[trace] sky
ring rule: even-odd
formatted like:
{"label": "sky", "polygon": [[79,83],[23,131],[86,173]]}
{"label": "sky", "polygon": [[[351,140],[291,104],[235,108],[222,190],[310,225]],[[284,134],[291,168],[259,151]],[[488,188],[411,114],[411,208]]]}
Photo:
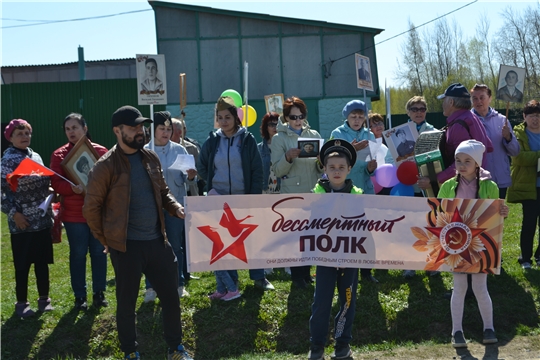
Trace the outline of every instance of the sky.
{"label": "sky", "polygon": [[[1,66],[58,64],[78,61],[78,46],[84,47],[85,60],[101,60],[131,58],[138,54],[157,54],[154,13],[148,2],[142,0],[120,1],[41,1],[1,0],[1,13],[2,41]],[[472,38],[475,34],[477,25],[484,14],[490,19],[492,32],[498,29],[502,21],[501,13],[507,6],[520,13],[529,6],[536,6],[539,0],[517,1],[491,1],[477,0],[444,2],[435,0],[414,2],[406,1],[361,1],[329,2],[313,0],[309,1],[223,1],[219,2],[167,0],[174,2],[238,11],[250,12],[335,23],[384,29],[382,33],[375,37],[377,60],[380,85],[387,83],[389,87],[400,86],[395,77],[401,50],[407,35],[391,38],[408,30],[409,20],[417,26],[454,11],[446,17],[448,21],[457,23],[463,32],[463,38]],[[125,13],[131,13],[94,19],[74,21],[69,20]],[[61,22],[28,26],[37,23],[56,20]],[[418,30],[430,29],[429,24]],[[460,10],[455,10],[468,4]]]}

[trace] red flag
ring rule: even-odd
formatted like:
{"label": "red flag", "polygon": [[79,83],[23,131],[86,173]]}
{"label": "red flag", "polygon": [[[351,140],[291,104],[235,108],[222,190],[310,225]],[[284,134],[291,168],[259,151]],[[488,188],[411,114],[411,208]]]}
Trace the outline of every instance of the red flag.
{"label": "red flag", "polygon": [[7,174],[6,179],[9,184],[12,191],[15,192],[18,186],[18,179],[23,176],[50,176],[55,174],[53,171],[42,165],[34,161],[29,158],[25,158],[13,172],[9,174]]}

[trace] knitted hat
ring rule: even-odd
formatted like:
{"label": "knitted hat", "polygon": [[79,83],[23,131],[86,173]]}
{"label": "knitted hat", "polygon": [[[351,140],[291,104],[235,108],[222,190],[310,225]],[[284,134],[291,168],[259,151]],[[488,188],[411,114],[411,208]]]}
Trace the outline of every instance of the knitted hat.
{"label": "knitted hat", "polygon": [[13,132],[16,128],[17,127],[21,125],[26,125],[29,127],[30,135],[32,132],[32,128],[30,124],[26,121],[22,119],[14,119],[10,121],[10,122],[6,127],[4,131],[4,135],[7,140],[11,142],[11,137]]}
{"label": "knitted hat", "polygon": [[366,112],[366,107],[364,102],[359,100],[353,100],[349,102],[348,102],[343,109],[342,114],[345,119],[347,119],[349,114],[354,110],[360,110],[364,111],[365,114]]}
{"label": "knitted hat", "polygon": [[463,153],[468,155],[472,157],[475,161],[479,167],[481,166],[483,157],[483,153],[485,152],[485,146],[480,142],[476,140],[465,140],[459,144],[455,151],[455,156],[459,153]]}

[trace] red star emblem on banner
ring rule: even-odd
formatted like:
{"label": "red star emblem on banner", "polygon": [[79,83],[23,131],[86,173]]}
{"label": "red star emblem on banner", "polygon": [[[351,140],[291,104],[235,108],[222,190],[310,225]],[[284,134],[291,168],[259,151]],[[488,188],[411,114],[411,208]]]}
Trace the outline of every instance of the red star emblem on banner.
{"label": "red star emblem on banner", "polygon": [[213,242],[210,264],[212,264],[227,254],[230,254],[243,261],[248,264],[244,243],[247,238],[258,226],[254,224],[242,224],[243,221],[253,216],[249,215],[242,219],[236,219],[231,209],[227,203],[224,203],[224,210],[219,225],[223,228],[227,229],[229,234],[232,238],[236,238],[231,245],[226,248],[217,229],[208,225],[199,227],[198,229]]}

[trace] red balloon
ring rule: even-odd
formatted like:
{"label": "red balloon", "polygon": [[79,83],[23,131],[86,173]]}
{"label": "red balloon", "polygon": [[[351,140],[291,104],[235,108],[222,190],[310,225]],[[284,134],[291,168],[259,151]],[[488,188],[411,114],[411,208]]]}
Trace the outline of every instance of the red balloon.
{"label": "red balloon", "polygon": [[416,183],[418,175],[418,169],[416,165],[416,162],[412,161],[406,161],[401,163],[398,168],[396,174],[398,179],[402,184],[407,185],[412,185]]}

